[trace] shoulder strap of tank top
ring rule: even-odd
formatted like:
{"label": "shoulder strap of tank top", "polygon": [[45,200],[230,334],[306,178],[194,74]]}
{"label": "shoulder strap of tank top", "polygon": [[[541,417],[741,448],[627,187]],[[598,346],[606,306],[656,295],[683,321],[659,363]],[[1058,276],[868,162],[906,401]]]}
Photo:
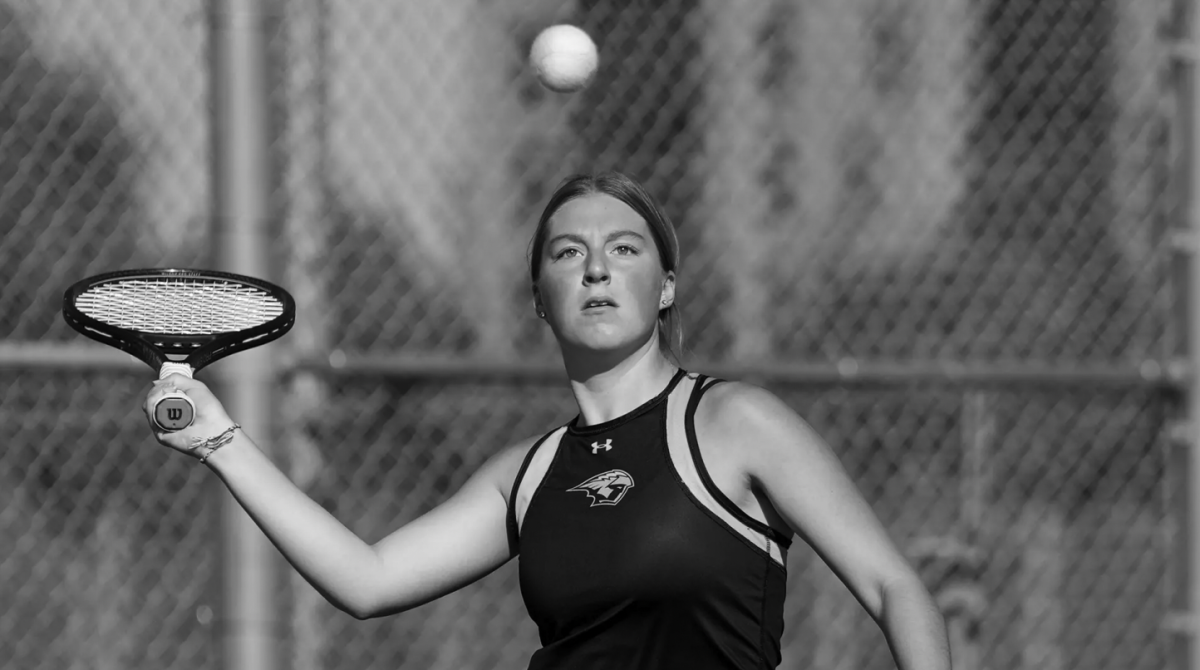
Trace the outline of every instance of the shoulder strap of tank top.
{"label": "shoulder strap of tank top", "polygon": [[706,391],[724,380],[711,378],[702,375],[695,384],[685,412],[685,427],[688,443],[697,472],[705,487],[716,501],[730,514],[748,527],[761,533],[784,548],[791,546],[792,538],[780,532],[771,526],[751,517],[726,496],[716,485],[704,464],[700,451],[695,428],[695,415],[701,399]]}
{"label": "shoulder strap of tank top", "polygon": [[511,553],[516,555],[519,541],[519,534],[518,521],[516,515],[516,500],[521,483],[535,455],[548,438],[564,428],[559,426],[543,435],[534,443],[525,456],[514,480],[509,495],[506,516],[506,525]]}

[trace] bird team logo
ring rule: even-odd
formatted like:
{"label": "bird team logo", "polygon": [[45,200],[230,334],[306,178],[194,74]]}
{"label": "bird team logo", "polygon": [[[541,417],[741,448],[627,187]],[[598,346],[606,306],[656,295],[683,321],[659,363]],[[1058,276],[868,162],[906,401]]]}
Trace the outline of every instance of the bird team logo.
{"label": "bird team logo", "polygon": [[604,443],[594,442],[591,444],[592,452],[595,456],[600,450],[608,451],[612,449],[612,439],[606,439]]}
{"label": "bird team logo", "polygon": [[568,492],[580,491],[587,494],[591,500],[591,507],[603,505],[615,505],[621,501],[630,488],[634,487],[633,478],[627,472],[620,470],[611,470],[592,477],[580,484],[568,490]]}

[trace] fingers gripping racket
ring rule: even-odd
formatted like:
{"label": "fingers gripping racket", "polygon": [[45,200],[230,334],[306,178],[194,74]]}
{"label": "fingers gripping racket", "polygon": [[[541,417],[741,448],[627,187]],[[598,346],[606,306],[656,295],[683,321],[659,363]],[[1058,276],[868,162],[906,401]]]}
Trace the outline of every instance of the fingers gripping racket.
{"label": "fingers gripping racket", "polygon": [[[82,335],[127,352],[159,371],[160,379],[176,372],[191,378],[201,368],[228,355],[273,341],[289,331],[295,320],[295,300],[283,289],[265,281],[241,275],[205,270],[171,269],[146,269],[111,272],[89,277],[71,286],[64,294],[63,319]],[[195,405],[183,392],[173,392],[157,401],[152,413],[154,422],[165,431],[178,431],[190,425],[195,417]]]}

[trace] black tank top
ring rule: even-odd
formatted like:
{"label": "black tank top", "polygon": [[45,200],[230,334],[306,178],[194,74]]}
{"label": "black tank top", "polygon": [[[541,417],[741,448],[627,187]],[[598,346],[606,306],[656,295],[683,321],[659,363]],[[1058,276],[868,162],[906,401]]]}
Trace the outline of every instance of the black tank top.
{"label": "black tank top", "polygon": [[679,371],[660,395],[622,417],[595,426],[577,427],[578,418],[545,436],[531,449],[518,474],[510,499],[509,528],[518,549],[521,592],[544,646],[532,656],[530,670],[647,669],[686,668],[690,670],[772,668],[779,664],[786,576],[783,553],[791,539],[745,514],[713,484],[702,464],[695,437],[694,414],[702,393],[716,381]]}

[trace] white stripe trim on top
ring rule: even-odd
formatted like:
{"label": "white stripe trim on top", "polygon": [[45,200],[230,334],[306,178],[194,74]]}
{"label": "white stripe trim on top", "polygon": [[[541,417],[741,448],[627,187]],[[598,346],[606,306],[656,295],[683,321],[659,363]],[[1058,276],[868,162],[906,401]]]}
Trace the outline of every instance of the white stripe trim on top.
{"label": "white stripe trim on top", "polygon": [[523,519],[533,496],[542,482],[554,458],[561,440],[566,431],[567,427],[563,426],[553,432],[536,447],[537,451],[531,458],[519,483],[513,503],[518,536],[523,523]]}
{"label": "white stripe trim on top", "polygon": [[692,456],[686,434],[685,417],[687,405],[697,381],[697,375],[690,374],[678,384],[668,400],[667,411],[667,445],[672,466],[690,494],[702,505],[734,532],[740,534],[754,546],[765,552],[780,565],[785,565],[786,558],[781,547],[757,529],[752,528],[729,512],[716,498],[704,483]]}

